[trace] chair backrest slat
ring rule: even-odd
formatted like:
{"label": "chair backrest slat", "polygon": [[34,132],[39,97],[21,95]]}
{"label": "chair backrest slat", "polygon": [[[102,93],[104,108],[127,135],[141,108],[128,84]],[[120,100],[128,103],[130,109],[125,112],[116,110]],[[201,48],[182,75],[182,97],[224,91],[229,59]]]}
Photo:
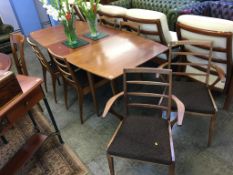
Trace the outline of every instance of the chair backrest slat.
{"label": "chair backrest slat", "polygon": [[[170,70],[171,66],[179,66],[184,68],[180,68],[177,70],[173,71],[173,75],[189,77],[190,78],[195,77],[204,76],[206,85],[208,86],[209,84],[209,75],[210,73],[212,56],[213,42],[209,41],[183,40],[182,41],[172,42],[169,45],[169,65],[168,67]],[[200,53],[187,51],[186,47],[188,46],[193,46],[197,47],[202,46],[200,47],[205,47],[206,51],[206,53]],[[177,62],[172,62],[172,59],[174,56],[175,55],[185,56],[185,59],[183,59]],[[188,66],[196,68],[201,71],[199,72],[186,72],[185,70]],[[171,48],[179,46],[180,46],[181,51],[177,51]],[[204,57],[206,58],[204,59],[208,61],[206,62],[197,62]],[[189,60],[187,60],[186,56],[192,56],[192,62]],[[209,48],[208,50],[206,49]]]}
{"label": "chair backrest slat", "polygon": [[51,68],[48,62],[43,54],[36,44],[32,42],[29,38],[30,37],[27,37],[27,41],[31,47],[33,52],[34,52],[42,67],[46,68],[48,71],[52,72]]}
{"label": "chair backrest slat", "polygon": [[66,59],[67,58],[60,57],[62,56],[57,55],[54,53],[49,49],[48,48],[48,52],[57,66],[64,80],[68,82],[69,83],[74,84],[78,84],[76,85],[80,86],[80,84],[77,79],[74,71],[69,63]]}
{"label": "chair backrest slat", "polygon": [[[215,64],[216,64],[222,68],[223,68],[226,74],[226,80],[225,85],[222,85],[226,92],[230,84],[231,75],[232,69],[232,62],[233,56],[232,52],[233,33],[231,32],[208,30],[191,26],[184,23],[178,21],[177,24],[177,31],[178,39],[181,40],[199,39],[201,40],[203,38],[210,41],[214,41],[212,52],[213,51],[212,61],[214,65]],[[200,49],[204,50],[209,49],[199,45],[199,49]],[[212,72],[211,75],[215,75]]]}
{"label": "chair backrest slat", "polygon": [[28,75],[28,72],[24,55],[24,45],[25,37],[20,33],[11,33],[10,36],[10,40],[12,52],[13,57],[17,71],[19,74]]}
{"label": "chair backrest slat", "polygon": [[[122,21],[120,24],[120,28],[127,27],[136,32],[140,35],[140,34],[145,35],[152,35],[159,38],[158,39],[157,42],[161,43],[162,44],[167,45],[167,43],[163,32],[162,27],[160,20],[161,19],[153,19],[155,20],[149,19],[140,19],[132,17],[126,16],[125,19],[127,21]],[[154,25],[157,30],[146,30],[141,28],[140,26],[141,24],[152,25]]]}
{"label": "chair backrest slat", "polygon": [[[168,69],[144,68],[136,68],[132,69],[126,69],[125,68],[123,77],[124,79],[124,97],[126,114],[128,113],[129,109],[134,108],[146,108],[164,111],[166,111],[167,117],[169,121],[170,117],[171,102],[172,70]],[[164,98],[166,102],[165,104],[161,104],[161,100],[163,100]],[[141,80],[145,78],[147,80]]]}

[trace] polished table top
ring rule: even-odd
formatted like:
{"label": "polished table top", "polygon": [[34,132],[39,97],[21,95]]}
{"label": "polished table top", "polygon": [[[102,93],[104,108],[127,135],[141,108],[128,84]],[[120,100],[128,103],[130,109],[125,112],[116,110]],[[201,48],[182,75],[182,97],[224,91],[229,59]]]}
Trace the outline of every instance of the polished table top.
{"label": "polished table top", "polygon": [[64,30],[62,26],[51,27],[46,29],[39,30],[31,33],[31,37],[36,41],[42,46],[50,49],[56,54],[64,57],[72,64],[91,73],[92,73],[110,80],[114,79],[122,74],[124,68],[131,68],[136,67],[140,65],[153,58],[159,54],[167,50],[167,47],[155,42],[136,35],[133,33],[113,29],[102,26],[99,26],[99,31],[106,33],[110,36],[106,37],[97,41],[90,40],[82,35],[88,32],[88,27],[86,23],[78,21],[80,22],[76,22],[77,33],[79,38],[83,39],[89,42],[91,44],[74,49],[68,48],[61,42],[65,40]]}
{"label": "polished table top", "polygon": [[11,59],[8,55],[1,53],[0,54],[0,73],[1,73],[5,72],[9,70],[11,66]]}

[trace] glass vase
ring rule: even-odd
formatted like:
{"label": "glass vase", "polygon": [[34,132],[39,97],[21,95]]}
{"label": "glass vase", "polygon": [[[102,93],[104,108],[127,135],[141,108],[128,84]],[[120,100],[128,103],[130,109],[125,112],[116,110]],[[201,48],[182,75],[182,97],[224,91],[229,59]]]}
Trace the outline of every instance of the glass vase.
{"label": "glass vase", "polygon": [[90,33],[90,36],[94,38],[98,36],[97,21],[97,17],[94,18],[88,19],[87,20],[87,21]]}
{"label": "glass vase", "polygon": [[66,36],[65,46],[66,44],[68,47],[75,48],[73,47],[77,46],[78,42],[76,33],[75,22],[72,20],[64,20],[66,21],[62,21],[62,23],[64,27],[64,32]]}

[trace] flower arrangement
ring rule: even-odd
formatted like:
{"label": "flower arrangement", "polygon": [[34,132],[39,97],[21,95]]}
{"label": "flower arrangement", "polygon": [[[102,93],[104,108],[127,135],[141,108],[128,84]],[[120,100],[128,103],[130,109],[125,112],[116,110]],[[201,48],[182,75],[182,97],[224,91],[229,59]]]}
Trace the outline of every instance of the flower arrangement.
{"label": "flower arrangement", "polygon": [[97,11],[99,4],[100,0],[90,0],[90,2],[88,2],[85,0],[77,0],[77,3],[80,10],[86,19],[88,23],[91,35],[94,37],[98,34],[97,27]]}
{"label": "flower arrangement", "polygon": [[41,3],[42,1],[43,7],[47,10],[47,14],[51,16],[54,20],[58,21],[58,20],[62,23],[64,27],[64,31],[67,38],[67,40],[65,43],[66,45],[71,46],[77,44],[77,39],[76,30],[74,25],[75,19],[74,10],[72,7],[72,5],[76,3],[77,0],[40,0]]}

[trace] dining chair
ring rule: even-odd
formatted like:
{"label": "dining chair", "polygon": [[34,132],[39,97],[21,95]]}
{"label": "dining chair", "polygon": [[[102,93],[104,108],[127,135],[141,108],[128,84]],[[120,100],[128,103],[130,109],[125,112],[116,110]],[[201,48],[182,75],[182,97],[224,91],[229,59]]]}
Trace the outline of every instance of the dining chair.
{"label": "dining chair", "polygon": [[[228,109],[230,105],[230,101],[228,99],[230,96],[233,87],[230,82],[233,71],[232,67],[233,65],[232,61],[233,57],[232,53],[233,51],[233,21],[222,19],[211,17],[202,16],[194,15],[183,15],[178,18],[177,27],[177,34],[179,40],[206,40],[213,41],[213,52],[212,63],[218,65],[223,71],[225,75],[225,81],[223,81],[218,77],[218,73],[212,69],[209,79],[209,85],[211,89],[222,92],[227,96],[224,103],[224,109]],[[198,72],[200,71],[192,67],[185,70],[188,72]],[[192,56],[188,56],[187,59],[192,60]],[[194,51],[198,48],[191,48],[189,49]],[[205,50],[199,48],[199,52]],[[206,80],[202,79],[203,83]]]}
{"label": "dining chair", "polygon": [[77,20],[85,22],[86,20],[84,16],[81,12],[78,6],[74,4],[71,4],[71,6],[73,9],[77,18]]}
{"label": "dining chair", "polygon": [[[173,41],[177,41],[177,37],[176,32],[170,31],[169,30],[166,15],[160,12],[153,11],[144,9],[128,9],[125,15],[124,19],[125,20],[120,22],[120,27],[121,29],[125,28],[135,32],[139,35],[152,40],[160,43],[167,46],[169,42]],[[157,56],[157,60],[159,63],[163,62],[163,63],[168,60],[168,52],[163,53]]]}
{"label": "dining chair", "polygon": [[[173,68],[173,79],[174,79],[172,88],[173,90],[173,94],[177,96],[185,105],[185,113],[210,118],[209,130],[208,139],[208,146],[210,146],[212,142],[213,134],[216,123],[216,119],[217,107],[215,103],[214,99],[210,90],[209,82],[210,72],[215,69],[218,73],[220,79],[224,79],[224,75],[221,70],[218,66],[212,63],[212,56],[213,42],[207,41],[183,40],[184,41],[171,42],[169,46],[169,62],[160,66],[161,68],[167,67],[169,69]],[[201,71],[197,72],[188,72],[184,70],[189,67],[193,67]],[[205,48],[205,52],[195,51],[188,49],[191,48]],[[171,59],[173,55],[179,56],[180,57],[176,62],[172,62]],[[171,49],[174,47],[181,47],[181,51],[175,51]],[[187,59],[188,56],[192,56],[192,60]],[[204,79],[204,82],[200,81],[200,79]],[[176,108],[173,104],[171,108]],[[204,62],[199,60],[206,60]]]}
{"label": "dining chair", "polygon": [[20,33],[11,33],[10,36],[10,40],[12,53],[15,64],[17,71],[19,74],[28,75],[28,72],[25,60],[24,53],[24,45],[25,37]]}
{"label": "dining chair", "polygon": [[98,11],[99,18],[100,24],[110,26],[115,28],[119,28],[120,26],[120,22],[123,21],[125,15],[127,10],[126,8],[117,6],[109,5],[101,5]]}
{"label": "dining chair", "polygon": [[59,78],[61,75],[57,67],[53,61],[52,60],[48,61],[47,60],[44,55],[36,44],[32,42],[29,38],[30,37],[27,37],[27,41],[30,46],[31,46],[32,50],[36,56],[40,63],[42,68],[43,76],[44,83],[46,92],[47,92],[47,72],[49,72],[51,76],[53,89],[53,93],[55,102],[57,103],[56,88],[56,82],[57,80],[60,85]]}
{"label": "dining chair", "polygon": [[[76,92],[79,106],[80,121],[81,121],[82,125],[84,121],[83,118],[83,105],[84,95],[91,93],[91,89],[89,85],[87,74],[87,72],[78,68],[74,69],[74,67],[68,62],[66,58],[60,56],[55,54],[52,50],[48,49],[48,52],[51,56],[57,66],[57,67],[61,74],[63,80],[64,88],[64,95],[65,105],[68,110],[67,95],[67,86],[70,86],[74,88]],[[107,80],[99,78],[94,76],[93,81],[94,79],[94,84],[95,88],[97,88],[103,85],[108,82]],[[97,103],[96,98],[92,96],[95,107],[96,111],[97,109]]]}
{"label": "dining chair", "polygon": [[[110,110],[117,99],[123,96],[124,102],[123,101],[125,114],[113,135],[107,147],[107,156],[110,172],[111,175],[115,175],[114,168],[114,157],[118,157],[161,164],[169,166],[169,175],[175,175],[175,155],[171,129],[174,124],[182,125],[184,110],[184,106],[181,101],[172,94],[172,70],[168,69],[148,68],[136,68],[132,69],[125,69],[123,74],[124,80],[123,79],[124,90],[118,94],[109,99],[106,105],[103,114],[104,118]],[[170,116],[172,99],[177,104],[178,114],[175,118],[171,119]],[[149,110],[152,110],[153,114],[145,115],[142,113]],[[132,114],[132,109],[136,109],[141,110],[136,112]],[[166,104],[162,104],[163,99],[167,99]],[[149,78],[144,79],[143,77],[153,77],[148,79]],[[137,76],[137,74],[141,74],[144,76]],[[160,76],[160,78],[153,78]]]}
{"label": "dining chair", "polygon": [[[24,53],[24,46],[25,38],[23,34],[19,32],[16,33],[10,33],[10,40],[12,53],[16,69],[19,75],[20,74],[25,75],[29,75],[28,72],[28,70],[26,64]],[[39,102],[37,104],[40,110],[43,112],[43,109]],[[32,117],[31,119],[33,120]]]}

